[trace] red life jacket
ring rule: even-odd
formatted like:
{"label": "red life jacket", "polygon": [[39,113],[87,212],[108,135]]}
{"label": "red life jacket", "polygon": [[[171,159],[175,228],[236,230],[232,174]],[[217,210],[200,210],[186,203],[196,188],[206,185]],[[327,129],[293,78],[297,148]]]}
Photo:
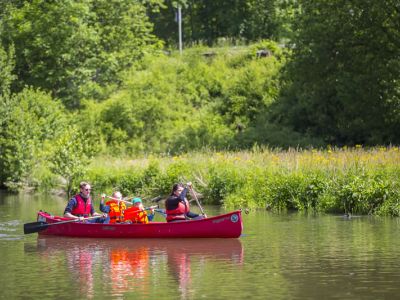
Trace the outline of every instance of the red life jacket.
{"label": "red life jacket", "polygon": [[185,198],[185,202],[184,204],[181,200],[178,204],[178,207],[174,209],[170,210],[166,209],[166,213],[167,215],[166,219],[168,223],[170,221],[181,220],[186,220],[186,215],[189,211],[189,204],[187,200]]}
{"label": "red life jacket", "polygon": [[125,210],[124,215],[124,220],[126,221],[130,221],[133,223],[141,223],[145,224],[149,223],[148,219],[147,214],[146,212],[141,210],[137,207],[132,207],[130,208]]}
{"label": "red life jacket", "polygon": [[71,214],[76,216],[80,216],[87,217],[90,215],[91,211],[91,200],[90,196],[86,201],[86,204],[85,202],[83,198],[82,198],[80,194],[76,194],[74,198],[76,199],[77,204],[72,211]]}
{"label": "red life jacket", "polygon": [[126,208],[126,204],[121,201],[120,201],[119,205],[117,200],[111,200],[107,202],[106,201],[106,205],[110,206],[109,216],[110,218],[110,223],[119,223],[123,221],[124,215],[124,211]]}

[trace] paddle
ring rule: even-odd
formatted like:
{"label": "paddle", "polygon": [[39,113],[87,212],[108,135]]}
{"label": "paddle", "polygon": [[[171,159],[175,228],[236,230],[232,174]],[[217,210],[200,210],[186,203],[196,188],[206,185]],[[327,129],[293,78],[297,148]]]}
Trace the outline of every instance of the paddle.
{"label": "paddle", "polygon": [[191,193],[200,209],[202,214],[206,219],[207,217],[198,199],[196,194],[193,189],[192,185],[189,185],[189,188]]}
{"label": "paddle", "polygon": [[[117,201],[119,201],[132,205],[134,204],[130,201],[128,201],[120,199],[114,198],[110,196],[107,196],[107,198]],[[153,205],[155,206],[152,206],[144,208],[144,210],[148,210],[158,208],[160,207],[157,205]]]}
{"label": "paddle", "polygon": [[[29,223],[24,224],[24,234],[28,234],[38,232],[44,230],[50,226],[62,224],[76,222],[81,220],[79,219],[71,219],[73,220],[68,220],[55,223],[47,223],[42,221]],[[94,219],[102,217],[103,216],[96,216],[92,217],[84,218],[84,220],[87,220]]]}
{"label": "paddle", "polygon": [[116,198],[109,196],[105,196],[108,198],[112,200],[118,201],[120,202],[124,202],[124,203],[132,205],[132,202],[130,201],[128,201]]}
{"label": "paddle", "polygon": [[152,202],[157,202],[157,203],[162,200],[163,200],[163,197],[159,196],[156,197],[150,200]]}
{"label": "paddle", "polygon": [[159,213],[164,217],[166,217],[166,213],[165,210],[161,209],[154,209],[155,212]]}

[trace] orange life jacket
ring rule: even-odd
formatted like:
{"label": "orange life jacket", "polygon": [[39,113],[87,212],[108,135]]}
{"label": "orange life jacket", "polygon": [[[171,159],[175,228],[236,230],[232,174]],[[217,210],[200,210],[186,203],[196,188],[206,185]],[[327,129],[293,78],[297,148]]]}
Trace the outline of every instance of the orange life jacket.
{"label": "orange life jacket", "polygon": [[148,217],[146,212],[141,210],[137,207],[133,207],[126,209],[124,213],[124,220],[126,221],[130,221],[133,223],[141,223],[145,224],[149,223]]}
{"label": "orange life jacket", "polygon": [[126,206],[124,202],[115,200],[111,200],[106,202],[106,203],[110,208],[109,215],[111,224],[123,222],[124,218],[124,212],[126,208]]}

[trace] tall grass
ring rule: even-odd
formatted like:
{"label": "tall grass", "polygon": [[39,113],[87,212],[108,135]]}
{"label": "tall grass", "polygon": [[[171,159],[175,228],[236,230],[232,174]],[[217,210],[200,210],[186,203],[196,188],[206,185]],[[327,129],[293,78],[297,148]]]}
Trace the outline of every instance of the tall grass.
{"label": "tall grass", "polygon": [[228,208],[262,208],[274,210],[310,210],[322,212],[370,214],[400,216],[399,186],[400,164],[399,147],[365,149],[357,147],[351,149],[343,148],[336,148],[324,150],[300,150],[292,149],[285,151],[255,148],[251,151],[231,152],[220,152],[210,151],[189,153],[178,156],[152,156],[133,159],[125,159],[99,158],[90,166],[87,178],[99,192],[119,189],[124,193],[150,198],[160,195],[166,196],[175,181],[192,181],[195,189],[202,194],[204,203],[222,205]]}

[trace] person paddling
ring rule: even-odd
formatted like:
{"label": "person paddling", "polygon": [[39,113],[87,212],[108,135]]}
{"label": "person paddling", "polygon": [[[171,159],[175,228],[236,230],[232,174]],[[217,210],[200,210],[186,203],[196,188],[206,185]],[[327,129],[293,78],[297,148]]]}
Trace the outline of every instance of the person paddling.
{"label": "person paddling", "polygon": [[100,205],[100,211],[104,213],[108,213],[109,219],[107,223],[115,224],[116,223],[122,223],[124,220],[124,211],[126,210],[126,206],[124,202],[123,200],[122,202],[122,196],[121,192],[117,191],[115,191],[112,195],[111,200],[107,201],[104,205],[104,200],[106,196],[105,194],[102,194]]}
{"label": "person paddling", "polygon": [[167,222],[180,221],[190,219],[202,219],[207,216],[201,216],[190,211],[189,203],[186,197],[187,193],[192,186],[191,182],[187,182],[186,187],[181,183],[174,184],[171,193],[169,197],[165,203],[167,216],[166,217]]}
{"label": "person paddling", "polygon": [[133,207],[129,208],[130,209],[125,210],[124,217],[125,222],[140,223],[146,224],[152,221],[154,217],[154,209],[150,209],[151,213],[147,215],[147,213],[140,198],[134,198],[132,201]]}
{"label": "person paddling", "polygon": [[80,193],[71,198],[68,203],[64,211],[64,217],[68,218],[75,219],[83,220],[91,215],[92,216],[98,216],[99,218],[88,220],[85,222],[92,223],[103,223],[105,220],[105,215],[97,213],[94,209],[92,200],[90,196],[91,188],[90,184],[86,182],[80,182]]}

